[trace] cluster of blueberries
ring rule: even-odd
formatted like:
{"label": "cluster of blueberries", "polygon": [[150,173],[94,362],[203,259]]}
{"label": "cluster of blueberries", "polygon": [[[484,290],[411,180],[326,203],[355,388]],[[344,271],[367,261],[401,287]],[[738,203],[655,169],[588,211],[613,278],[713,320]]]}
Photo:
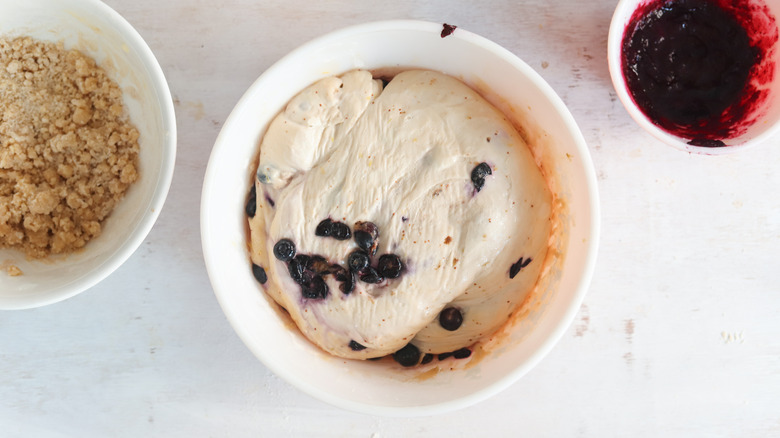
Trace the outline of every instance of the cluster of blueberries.
{"label": "cluster of blueberries", "polygon": [[371,266],[371,258],[376,255],[378,245],[379,231],[375,224],[363,221],[355,223],[353,231],[344,223],[328,219],[320,222],[314,231],[317,236],[333,238],[339,240],[347,240],[354,236],[358,248],[350,253],[346,261],[348,269],[338,264],[331,264],[321,255],[297,254],[295,245],[290,239],[281,239],[274,245],[273,253],[278,260],[287,263],[288,271],[292,279],[301,286],[303,297],[309,299],[325,299],[329,293],[329,287],[323,278],[331,274],[340,283],[339,288],[343,294],[350,294],[354,289],[357,280],[367,283],[375,284],[383,282],[387,278],[392,279],[400,277],[405,265],[397,254],[384,254],[379,257],[376,266]]}
{"label": "cluster of blueberries", "polygon": [[[418,348],[411,343],[391,355],[393,359],[404,367],[410,367],[419,364],[427,364],[433,360],[434,355],[429,353],[422,355]],[[447,307],[440,312],[438,320],[441,327],[449,331],[454,331],[461,327],[463,320],[462,312],[457,307]],[[458,359],[468,358],[471,354],[471,350],[467,348],[462,348],[453,352],[443,353],[438,354],[438,359],[442,360],[451,357]]]}
{"label": "cluster of blueberries", "polygon": [[391,355],[396,362],[405,367],[411,367],[419,364],[423,365],[431,362],[436,357],[441,361],[451,357],[458,359],[464,359],[470,357],[472,352],[469,348],[465,347],[452,352],[442,353],[435,355],[430,353],[426,353],[423,355],[417,347],[410,343]]}

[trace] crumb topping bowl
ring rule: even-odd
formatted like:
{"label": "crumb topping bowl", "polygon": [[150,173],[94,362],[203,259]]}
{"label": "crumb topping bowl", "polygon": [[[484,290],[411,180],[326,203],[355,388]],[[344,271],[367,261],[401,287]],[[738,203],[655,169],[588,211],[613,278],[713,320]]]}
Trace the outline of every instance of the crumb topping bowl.
{"label": "crumb topping bowl", "polygon": [[[23,2],[0,1],[0,39],[14,43],[3,46],[12,57],[26,51],[34,62],[13,59],[4,68],[5,99],[18,89],[12,75],[24,69],[37,69],[27,92],[40,109],[4,102],[3,131],[11,134],[3,140],[3,160],[6,176],[23,175],[30,192],[24,195],[17,191],[13,203],[8,193],[0,210],[4,234],[38,240],[38,248],[9,238],[0,249],[0,309],[26,309],[51,304],[71,297],[95,285],[120,266],[138,248],[153,226],[165,201],[172,178],[176,149],[176,130],[173,103],[165,77],[152,52],[134,28],[116,12],[98,0],[32,0]],[[72,233],[50,231],[48,247],[41,243],[40,231],[53,222],[58,230],[73,229]],[[62,76],[69,82],[46,89],[45,77],[56,79]],[[17,133],[30,131],[33,142],[11,137]],[[47,94],[61,89],[70,89],[63,97],[49,98]],[[24,151],[24,144],[40,143],[35,150]],[[22,230],[18,214],[23,214],[26,228]],[[29,166],[23,160],[25,152],[31,162]],[[22,44],[24,37],[35,42]],[[89,204],[100,205],[95,209],[88,209]]]}
{"label": "crumb topping bowl", "polygon": [[[214,146],[206,173],[201,200],[201,234],[208,273],[216,295],[230,323],[251,351],[272,371],[306,393],[342,408],[373,414],[402,416],[435,414],[471,405],[505,388],[531,369],[552,347],[572,321],[590,282],[598,243],[599,217],[595,174],[584,139],[564,104],[536,72],[506,49],[461,28],[420,21],[388,21],[360,25],[333,32],[296,49],[264,72],[242,97],[227,120]],[[549,282],[540,283],[533,296],[489,344],[464,360],[460,351],[445,360],[431,358],[421,366],[406,369],[394,360],[367,361],[344,359],[329,355],[308,341],[263,290],[265,272],[254,276],[247,248],[246,205],[255,172],[258,146],[270,122],[298,92],[320,79],[358,69],[396,73],[414,68],[439,71],[462,80],[503,112],[521,132],[546,176],[559,205],[557,240],[551,253]],[[457,308],[444,314],[445,325],[456,329],[460,324]],[[488,172],[480,168],[472,177],[475,187],[483,182]],[[318,224],[318,235],[332,233],[332,224]],[[292,258],[292,252],[280,247],[276,259]],[[356,341],[348,347],[361,352],[365,346]],[[371,239],[367,239],[364,246],[371,249]],[[366,264],[355,258],[354,264]]]}

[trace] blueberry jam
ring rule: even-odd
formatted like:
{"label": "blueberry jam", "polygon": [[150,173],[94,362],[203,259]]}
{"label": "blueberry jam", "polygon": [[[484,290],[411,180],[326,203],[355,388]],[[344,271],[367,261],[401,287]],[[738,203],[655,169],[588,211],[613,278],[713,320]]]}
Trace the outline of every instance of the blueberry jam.
{"label": "blueberry jam", "polygon": [[645,115],[659,127],[672,134],[689,140],[689,144],[707,147],[725,146],[723,141],[741,135],[760,116],[759,111],[768,94],[763,86],[772,79],[774,65],[767,65],[768,52],[777,40],[777,28],[766,7],[750,0],[739,1],[723,0],[651,0],[642,4],[629,20],[622,42],[622,72],[633,100]]}

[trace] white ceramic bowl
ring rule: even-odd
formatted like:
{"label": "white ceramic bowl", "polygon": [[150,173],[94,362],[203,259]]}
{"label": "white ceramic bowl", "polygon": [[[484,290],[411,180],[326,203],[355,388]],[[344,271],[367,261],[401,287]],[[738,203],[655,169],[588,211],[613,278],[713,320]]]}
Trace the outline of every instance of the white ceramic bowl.
{"label": "white ceramic bowl", "polygon": [[18,251],[0,248],[0,265],[16,264],[25,274],[14,278],[0,271],[0,309],[22,309],[50,304],[73,296],[93,286],[118,268],[140,245],[151,229],[163,205],[172,179],[176,148],[176,128],[173,104],[168,86],[161,69],[150,49],[132,26],[113,10],[98,0],[1,0],[0,5],[0,35],[10,37],[26,35],[45,41],[64,41],[66,49],[75,48],[95,58],[123,90],[125,104],[131,119],[140,132],[139,178],[106,221],[101,235],[89,242],[83,250],[68,256],[56,256],[47,261],[29,261]]}
{"label": "white ceramic bowl", "polygon": [[[613,15],[608,36],[608,62],[611,79],[618,97],[634,121],[657,139],[678,149],[689,152],[713,155],[732,153],[760,143],[775,134],[780,127],[780,76],[777,72],[780,61],[780,51],[776,45],[770,53],[772,58],[766,61],[775,64],[775,75],[770,84],[766,86],[769,90],[769,96],[762,106],[755,111],[760,116],[745,132],[735,138],[723,139],[727,147],[708,147],[694,146],[687,143],[690,139],[681,138],[662,129],[651,121],[635,103],[627,87],[622,70],[622,43],[626,28],[637,8],[652,2],[656,2],[660,0],[620,0]],[[780,0],[746,0],[746,2],[764,4],[768,7],[769,15],[776,17],[780,16]],[[760,17],[764,15],[756,8],[754,12]]]}
{"label": "white ceramic bowl", "polygon": [[[306,393],[335,405],[360,412],[385,415],[427,415],[470,405],[500,391],[528,371],[551,349],[575,316],[588,286],[595,261],[598,238],[598,202],[594,172],[586,144],[570,113],[556,94],[526,63],[496,44],[459,28],[449,37],[441,38],[442,24],[413,21],[387,21],[355,26],[323,36],[293,51],[262,74],[240,100],[228,118],[214,146],[205,177],[201,208],[201,233],[205,260],[214,291],[227,317],[243,341],[269,369]],[[559,246],[562,256],[553,268],[552,283],[538,295],[527,316],[515,324],[501,350],[484,358],[468,369],[422,376],[389,363],[338,359],[320,351],[284,320],[251,274],[246,241],[244,203],[255,171],[251,166],[266,126],[294,95],[318,79],[358,68],[371,69],[409,67],[434,69],[462,78],[520,122],[548,170],[553,173],[556,190],[567,206],[562,226],[564,236]]]}

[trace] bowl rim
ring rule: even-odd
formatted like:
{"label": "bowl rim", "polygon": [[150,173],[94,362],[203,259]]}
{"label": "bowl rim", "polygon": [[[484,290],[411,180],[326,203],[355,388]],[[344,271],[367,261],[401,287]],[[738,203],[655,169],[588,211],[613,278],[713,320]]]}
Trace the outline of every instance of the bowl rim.
{"label": "bowl rim", "polygon": [[314,38],[292,50],[269,67],[250,85],[236,104],[226,120],[212,150],[204,180],[201,199],[201,240],[207,272],[217,299],[231,325],[246,346],[264,366],[295,388],[317,399],[338,407],[360,413],[396,417],[408,417],[440,414],[469,406],[489,398],[509,386],[538,364],[558,342],[573,321],[589,288],[595,267],[600,237],[600,206],[595,171],[586,142],[571,113],[554,90],[539,74],[512,52],[486,38],[459,28],[451,35],[483,48],[499,57],[527,76],[548,98],[570,131],[582,160],[589,206],[589,227],[587,231],[589,238],[581,275],[565,311],[555,323],[551,331],[540,347],[531,354],[529,359],[494,383],[460,398],[440,403],[412,406],[392,406],[369,404],[343,398],[304,383],[293,373],[249,341],[249,335],[240,324],[235,323],[237,316],[228,304],[227,295],[216,281],[218,267],[218,254],[212,247],[209,231],[212,225],[211,220],[210,182],[216,177],[218,171],[213,164],[212,158],[227,146],[224,142],[237,114],[244,106],[255,88],[276,71],[284,69],[289,62],[312,48],[348,37],[370,32],[407,30],[440,33],[443,24],[419,20],[384,20],[368,22],[341,28]]}
{"label": "bowl rim", "polygon": [[139,33],[122,15],[100,0],[79,0],[84,9],[94,10],[97,15],[105,18],[106,24],[110,24],[122,36],[130,49],[134,50],[151,80],[161,108],[161,124],[165,131],[165,136],[161,150],[163,154],[160,168],[155,177],[159,179],[149,204],[145,206],[146,212],[121,245],[100,263],[84,275],[68,283],[57,286],[44,292],[33,294],[27,299],[0,300],[0,310],[20,310],[40,307],[56,303],[73,297],[93,287],[106,278],[122,265],[141,245],[153,227],[163,207],[169,191],[173,177],[177,147],[177,132],[174,106],[168,83],[161,67],[151,49]]}
{"label": "bowl rim", "polygon": [[705,155],[726,155],[752,148],[775,135],[780,129],[780,120],[776,121],[768,128],[754,137],[742,143],[730,145],[723,147],[709,147],[690,145],[685,140],[662,129],[656,125],[640,110],[627,90],[627,86],[622,71],[622,43],[627,22],[635,10],[640,4],[647,3],[654,0],[619,0],[613,13],[608,32],[607,45],[607,59],[610,76],[613,87],[620,101],[633,120],[647,132],[660,141],[681,151]]}

